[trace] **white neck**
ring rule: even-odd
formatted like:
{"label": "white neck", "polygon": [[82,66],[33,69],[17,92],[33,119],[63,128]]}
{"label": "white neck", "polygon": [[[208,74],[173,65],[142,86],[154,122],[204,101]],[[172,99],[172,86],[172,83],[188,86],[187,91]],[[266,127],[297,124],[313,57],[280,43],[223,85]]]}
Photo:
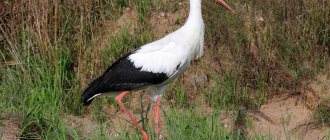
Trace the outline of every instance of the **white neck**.
{"label": "white neck", "polygon": [[202,9],[201,3],[202,5],[202,0],[190,0],[190,9],[189,16],[186,22],[182,28],[181,30],[186,38],[186,42],[189,42],[190,44],[189,50],[191,51],[193,57],[198,58],[200,58],[203,54],[204,31],[204,24],[202,16]]}
{"label": "white neck", "polygon": [[197,22],[199,22],[203,20],[202,17],[202,13],[201,6],[202,0],[190,0],[190,7],[189,16],[187,22],[186,21],[185,25],[189,24],[193,24]]}

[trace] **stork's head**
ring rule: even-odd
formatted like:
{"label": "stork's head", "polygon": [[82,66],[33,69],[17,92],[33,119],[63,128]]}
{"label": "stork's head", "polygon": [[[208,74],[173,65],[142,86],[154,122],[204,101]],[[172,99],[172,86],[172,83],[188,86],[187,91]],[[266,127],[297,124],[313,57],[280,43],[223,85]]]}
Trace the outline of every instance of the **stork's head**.
{"label": "stork's head", "polygon": [[233,13],[235,13],[233,9],[226,3],[225,4],[224,0],[214,0],[228,10]]}

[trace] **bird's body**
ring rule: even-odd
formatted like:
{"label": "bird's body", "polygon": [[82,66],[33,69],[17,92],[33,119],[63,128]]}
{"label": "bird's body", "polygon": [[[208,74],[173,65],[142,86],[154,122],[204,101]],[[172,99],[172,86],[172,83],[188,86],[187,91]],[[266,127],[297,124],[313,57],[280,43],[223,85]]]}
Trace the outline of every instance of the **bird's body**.
{"label": "bird's body", "polygon": [[99,77],[93,81],[85,91],[83,95],[83,102],[88,105],[97,95],[116,95],[124,91],[128,91],[144,89],[148,90],[153,100],[156,100],[158,96],[162,96],[168,84],[185,71],[190,64],[191,60],[196,58],[200,58],[203,54],[204,30],[204,25],[201,12],[201,0],[193,0],[194,2],[190,3],[191,8],[189,17],[185,25],[176,31],[167,35],[163,38],[154,42],[145,45],[125,55],[119,59],[111,66]]}
{"label": "bird's body", "polygon": [[[90,104],[94,98],[100,95],[116,95],[116,100],[119,105],[143,135],[143,139],[149,139],[146,133],[131,114],[127,111],[121,100],[129,91],[147,89],[149,92],[153,101],[156,101],[155,117],[156,132],[158,136],[158,116],[160,100],[167,87],[167,85],[175,79],[187,69],[193,59],[198,59],[203,55],[204,33],[204,24],[201,9],[201,4],[202,0],[190,0],[190,9],[189,16],[185,24],[178,30],[169,34],[161,39],[142,46],[136,49],[120,58],[114,63],[100,76],[90,83],[83,93],[82,98],[84,105]],[[221,4],[228,9],[231,10],[222,0],[215,0]]]}

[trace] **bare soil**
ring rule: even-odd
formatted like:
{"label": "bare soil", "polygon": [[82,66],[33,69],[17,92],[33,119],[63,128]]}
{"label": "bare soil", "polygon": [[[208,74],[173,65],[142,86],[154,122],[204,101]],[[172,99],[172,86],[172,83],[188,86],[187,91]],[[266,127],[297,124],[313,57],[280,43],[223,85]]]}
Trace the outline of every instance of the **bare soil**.
{"label": "bare soil", "polygon": [[138,25],[139,20],[138,19],[138,15],[136,11],[137,11],[135,7],[131,7],[133,8],[127,8],[123,10],[123,13],[118,19],[114,20],[105,20],[102,24],[100,28],[97,28],[99,29],[95,31],[96,35],[101,37],[97,40],[99,40],[97,44],[98,45],[100,49],[102,49],[108,44],[110,44],[109,40],[109,36],[110,37],[117,35],[124,29],[126,29],[127,30],[129,34],[134,34],[135,30],[135,29]]}
{"label": "bare soil", "polygon": [[21,126],[23,122],[23,120],[21,116],[15,115],[6,115],[8,116],[0,117],[0,139],[3,140],[14,140],[19,139],[20,132]]}
{"label": "bare soil", "polygon": [[251,119],[251,123],[252,127],[248,132],[252,136],[255,132],[266,135],[271,133],[281,139],[285,139],[288,137],[294,138],[311,139],[321,139],[325,136],[325,132],[330,130],[328,127],[316,127],[315,121],[313,117],[313,109],[319,105],[323,99],[329,99],[330,95],[330,75],[320,75],[316,76],[316,79],[305,83],[299,90],[293,93],[288,93],[277,96],[274,96],[272,100],[270,100],[259,109],[259,113],[264,115],[261,116],[257,114],[252,113],[248,113],[249,118]]}

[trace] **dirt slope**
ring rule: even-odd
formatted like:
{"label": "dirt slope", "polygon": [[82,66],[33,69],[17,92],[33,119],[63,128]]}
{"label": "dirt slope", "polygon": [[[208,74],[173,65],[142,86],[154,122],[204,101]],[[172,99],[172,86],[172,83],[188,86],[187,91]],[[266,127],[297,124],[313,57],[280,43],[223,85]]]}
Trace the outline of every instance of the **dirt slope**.
{"label": "dirt slope", "polygon": [[322,99],[330,99],[330,75],[320,75],[316,76],[316,79],[306,83],[303,87],[294,93],[288,93],[273,97],[273,99],[268,101],[267,103],[261,106],[257,113],[252,112],[248,112],[247,115],[251,120],[251,125],[247,132],[251,135],[253,135],[256,133],[264,135],[269,135],[269,133],[276,137],[280,139],[292,138],[313,139],[321,139],[325,136],[325,132],[329,132],[330,130],[328,127],[321,127],[317,126],[314,118],[313,117],[313,109],[319,105],[322,101]]}
{"label": "dirt slope", "polygon": [[22,123],[22,117],[17,115],[9,115],[2,117],[0,115],[0,139],[3,140],[11,140],[18,139],[19,135],[20,135],[20,131]]}

